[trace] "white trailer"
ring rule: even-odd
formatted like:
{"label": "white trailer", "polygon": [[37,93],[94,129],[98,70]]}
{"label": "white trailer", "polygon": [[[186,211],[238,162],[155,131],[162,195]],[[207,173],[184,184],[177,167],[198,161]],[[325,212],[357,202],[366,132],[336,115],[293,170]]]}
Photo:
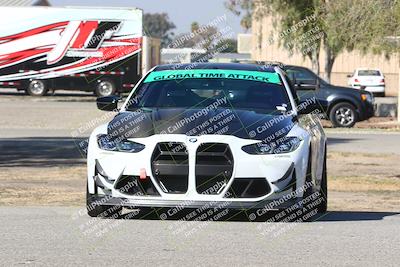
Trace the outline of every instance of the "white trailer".
{"label": "white trailer", "polygon": [[45,95],[49,90],[64,89],[76,89],[95,92],[99,96],[111,95],[118,92],[129,91],[140,78],[142,74],[141,54],[142,50],[142,10],[134,8],[90,8],[64,7],[60,8],[48,7],[1,7],[0,28],[0,87],[15,88],[36,96]]}

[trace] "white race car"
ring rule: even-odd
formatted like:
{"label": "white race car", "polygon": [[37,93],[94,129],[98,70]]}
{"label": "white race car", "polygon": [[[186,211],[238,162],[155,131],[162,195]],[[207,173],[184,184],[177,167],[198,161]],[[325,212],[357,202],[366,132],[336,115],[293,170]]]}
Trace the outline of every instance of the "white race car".
{"label": "white race car", "polygon": [[120,97],[114,96],[99,98],[96,103],[101,110],[118,110],[118,114],[108,123],[95,129],[89,139],[87,162],[87,207],[89,216],[106,216],[121,212],[122,207],[141,209],[151,208],[167,210],[165,214],[172,215],[171,210],[191,209],[204,210],[219,206],[227,209],[256,210],[258,215],[270,210],[290,209],[303,210],[306,205],[319,212],[325,212],[327,208],[326,137],[320,124],[317,112],[319,102],[312,98],[299,103],[296,93],[285,72],[277,66],[262,66],[250,64],[197,64],[157,66],[139,82],[120,109],[116,109]]}

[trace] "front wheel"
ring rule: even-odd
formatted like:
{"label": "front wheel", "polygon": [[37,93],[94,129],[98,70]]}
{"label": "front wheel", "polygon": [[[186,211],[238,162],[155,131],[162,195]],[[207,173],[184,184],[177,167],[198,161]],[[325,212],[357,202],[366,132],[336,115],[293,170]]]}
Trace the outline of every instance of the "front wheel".
{"label": "front wheel", "polygon": [[357,120],[357,115],[356,110],[354,106],[348,103],[337,103],[331,110],[329,114],[330,121],[331,121],[334,127],[345,127],[350,128],[354,126]]}
{"label": "front wheel", "polygon": [[33,80],[31,81],[30,81],[26,89],[27,94],[31,95],[32,96],[43,96],[47,94],[48,88],[47,83],[43,80]]}
{"label": "front wheel", "polygon": [[325,213],[327,210],[328,199],[327,180],[327,167],[326,169],[327,153],[326,149],[325,147],[325,152],[324,159],[322,176],[320,192],[319,191],[320,194],[319,199],[320,197],[320,202],[318,205],[317,209],[318,213]]}
{"label": "front wheel", "polygon": [[116,88],[115,84],[112,80],[106,79],[101,79],[97,84],[95,88],[95,93],[98,97],[102,97],[109,96],[115,94],[116,90]]}

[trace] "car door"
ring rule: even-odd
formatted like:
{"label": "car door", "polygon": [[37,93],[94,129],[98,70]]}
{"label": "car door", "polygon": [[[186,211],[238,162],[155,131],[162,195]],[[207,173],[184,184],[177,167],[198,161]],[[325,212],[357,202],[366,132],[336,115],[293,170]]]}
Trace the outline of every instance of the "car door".
{"label": "car door", "polygon": [[312,72],[306,69],[300,68],[288,68],[286,71],[293,84],[295,85],[297,92],[300,101],[304,101],[310,98],[316,97],[318,93],[315,89],[318,77]]}

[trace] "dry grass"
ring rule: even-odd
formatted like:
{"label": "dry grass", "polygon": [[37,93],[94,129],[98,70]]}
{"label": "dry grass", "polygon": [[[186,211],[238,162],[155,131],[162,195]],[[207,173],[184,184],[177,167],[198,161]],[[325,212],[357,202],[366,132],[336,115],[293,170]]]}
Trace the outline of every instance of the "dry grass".
{"label": "dry grass", "polygon": [[15,205],[19,206],[32,205],[37,205],[42,206],[46,205],[63,206],[69,206],[84,205],[84,199],[85,195],[84,192],[78,192],[75,190],[66,190],[58,188],[36,187],[31,189],[15,187],[8,187],[0,190],[0,205]]}
{"label": "dry grass", "polygon": [[330,191],[329,196],[328,210],[333,211],[365,211],[388,212],[400,212],[400,192],[348,192]]}
{"label": "dry grass", "polygon": [[370,176],[366,176],[342,177],[332,176],[329,178],[329,182],[328,186],[331,191],[352,192],[378,192],[382,193],[387,192],[400,192],[400,178],[393,178]]}
{"label": "dry grass", "polygon": [[64,205],[62,206],[80,205],[84,203],[86,179],[86,167],[84,165],[72,167],[54,167],[40,168],[36,167],[10,168],[0,168],[0,205]]}
{"label": "dry grass", "polygon": [[348,153],[346,152],[329,152],[328,157],[328,181],[329,195],[329,210],[368,211],[400,211],[400,156],[391,154]]}

